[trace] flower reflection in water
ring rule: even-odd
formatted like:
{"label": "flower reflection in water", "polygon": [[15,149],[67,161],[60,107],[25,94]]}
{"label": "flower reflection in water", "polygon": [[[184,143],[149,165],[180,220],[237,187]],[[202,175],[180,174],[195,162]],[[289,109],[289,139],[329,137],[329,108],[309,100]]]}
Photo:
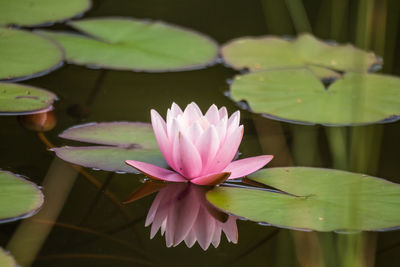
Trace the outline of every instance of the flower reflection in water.
{"label": "flower reflection in water", "polygon": [[165,234],[167,247],[176,246],[184,241],[188,247],[192,247],[197,241],[204,251],[212,244],[215,248],[220,244],[221,236],[221,232],[224,232],[228,241],[236,244],[238,240],[238,234],[236,222],[236,217],[225,214],[213,207],[205,198],[205,194],[212,187],[197,186],[190,183],[173,183],[167,185],[159,191],[151,206],[146,219],[146,226],[152,224],[150,237],[153,238],[160,228],[162,236]]}

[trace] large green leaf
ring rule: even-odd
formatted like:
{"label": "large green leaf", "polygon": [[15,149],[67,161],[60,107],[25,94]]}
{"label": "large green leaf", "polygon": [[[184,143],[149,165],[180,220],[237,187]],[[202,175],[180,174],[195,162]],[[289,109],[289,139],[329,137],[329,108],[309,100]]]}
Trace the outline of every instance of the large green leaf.
{"label": "large green leaf", "polygon": [[365,51],[358,49],[351,45],[343,45],[329,44],[319,40],[309,34],[303,34],[294,40],[288,40],[276,37],[269,36],[265,37],[246,37],[233,40],[223,46],[221,51],[224,61],[236,69],[240,69],[247,68],[251,71],[293,67],[299,67],[310,66],[316,75],[323,78],[336,77],[338,74],[331,70],[342,71],[351,71],[364,72],[369,70],[374,66],[381,63],[374,53]]}
{"label": "large green leaf", "polygon": [[11,254],[5,251],[0,247],[0,266],[5,267],[14,267],[18,266],[15,261]]}
{"label": "large green leaf", "polygon": [[53,149],[60,158],[69,162],[87,167],[109,171],[120,172],[138,173],[135,169],[125,164],[125,160],[135,160],[147,162],[160,166],[167,167],[166,163],[158,148],[150,123],[132,122],[109,122],[105,123],[93,123],[75,126],[63,132],[60,136],[67,139],[111,146],[62,147]]}
{"label": "large green leaf", "polygon": [[31,0],[0,0],[0,25],[10,25],[31,26],[65,20],[80,14],[91,8],[91,1],[89,0]]}
{"label": "large green leaf", "polygon": [[21,79],[41,75],[56,68],[62,64],[63,56],[63,50],[54,42],[41,36],[22,30],[0,28],[0,79]]}
{"label": "large green leaf", "polygon": [[287,193],[276,192],[267,190],[257,190],[244,188],[220,187],[215,188],[207,194],[208,200],[217,207],[234,214],[254,221],[265,222],[278,226],[322,231],[345,230],[381,230],[400,226],[400,186],[382,179],[365,175],[330,169],[299,167],[289,167],[287,168],[272,168],[259,171],[249,176],[252,180],[280,190]]}
{"label": "large green leaf", "polygon": [[235,101],[246,100],[253,112],[262,113],[269,117],[276,119],[293,121],[303,123],[331,125],[341,125],[364,124],[398,120],[400,113],[400,79],[392,76],[376,74],[357,73],[349,72],[326,88],[318,78],[309,70],[302,68],[292,69],[266,71],[261,71],[237,76],[231,86],[231,96]]}
{"label": "large green leaf", "polygon": [[0,82],[0,115],[20,115],[44,112],[52,108],[52,105],[57,96],[51,92],[42,89],[20,84],[12,83],[6,83]]}
{"label": "large green leaf", "polygon": [[153,72],[187,70],[200,68],[215,62],[218,52],[217,44],[209,38],[199,33],[161,22],[156,22],[145,20],[137,20],[125,18],[101,18],[97,19],[88,19],[70,22],[69,25],[88,35],[43,31],[39,32],[43,35],[50,37],[57,41],[65,48],[67,61],[75,64],[122,70],[148,71]]}
{"label": "large green leaf", "polygon": [[43,196],[39,188],[34,184],[12,173],[5,171],[0,171],[0,223],[5,222],[11,221],[32,216],[41,206],[43,202]]}

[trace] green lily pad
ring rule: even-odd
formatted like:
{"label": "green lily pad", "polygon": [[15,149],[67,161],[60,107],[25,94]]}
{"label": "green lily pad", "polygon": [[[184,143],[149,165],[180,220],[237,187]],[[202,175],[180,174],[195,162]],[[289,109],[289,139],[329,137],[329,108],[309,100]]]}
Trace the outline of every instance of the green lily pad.
{"label": "green lily pad", "polygon": [[74,64],[113,69],[155,72],[188,70],[201,68],[215,62],[218,54],[217,44],[208,37],[196,32],[167,24],[163,22],[155,22],[147,20],[137,20],[125,18],[100,18],[98,19],[88,19],[69,22],[70,26],[88,35],[83,35],[61,32],[39,31],[43,35],[52,38],[60,43],[65,48],[67,61]]}
{"label": "green lily pad", "polygon": [[265,169],[249,175],[250,179],[262,184],[278,189],[286,193],[267,190],[257,190],[245,188],[217,187],[210,191],[207,195],[208,200],[217,207],[234,214],[258,222],[264,222],[278,226],[321,231],[350,230],[362,231],[390,229],[400,226],[400,185],[392,183],[382,179],[365,175],[330,169],[299,167],[289,167],[287,168],[275,168]]}
{"label": "green lily pad", "polygon": [[0,28],[0,79],[16,79],[20,80],[45,74],[62,65],[63,51],[56,43],[48,39],[33,33],[22,30]]}
{"label": "green lily pad", "polygon": [[29,217],[35,214],[35,213],[41,206],[43,202],[43,196],[39,188],[34,184],[10,172],[4,171],[0,171],[0,223],[12,221],[23,218]]}
{"label": "green lily pad", "polygon": [[308,69],[300,68],[298,69],[291,69],[267,71],[262,71],[236,76],[231,86],[231,96],[236,101],[246,100],[253,112],[262,113],[267,117],[274,119],[306,124],[341,125],[358,125],[383,122],[391,122],[399,119],[400,111],[400,78],[386,75],[349,72],[325,88],[322,82]]}
{"label": "green lily pad", "polygon": [[53,108],[53,103],[57,97],[53,93],[46,90],[30,86],[20,84],[12,83],[8,83],[0,82],[0,115],[22,115],[45,112]]}
{"label": "green lily pad", "polygon": [[62,0],[11,0],[13,1],[5,0],[0,0],[0,8],[1,12],[0,21],[0,25],[10,25],[29,26],[33,26],[48,23],[52,23],[58,21],[62,21],[78,15],[88,10],[91,6],[91,0],[70,0],[66,1]]}
{"label": "green lily pad", "polygon": [[233,40],[223,46],[221,51],[224,61],[229,65],[236,69],[240,69],[247,68],[252,71],[288,68],[309,66],[318,77],[323,78],[334,78],[338,76],[337,71],[344,72],[348,71],[365,72],[376,66],[382,64],[374,53],[361,50],[349,44],[345,45],[330,44],[317,39],[313,36],[309,34],[301,34],[297,39],[289,40],[271,36],[261,37],[246,37]]}
{"label": "green lily pad", "polygon": [[0,247],[0,266],[5,267],[14,267],[18,266],[15,261],[15,260],[10,253],[4,250]]}
{"label": "green lily pad", "polygon": [[67,146],[53,149],[60,158],[69,162],[90,168],[116,172],[139,173],[137,170],[125,164],[125,160],[135,160],[147,162],[163,167],[168,166],[158,148],[150,123],[136,122],[107,122],[105,123],[93,123],[75,126],[63,132],[60,137],[72,140],[104,145],[108,146],[91,146],[73,147]]}

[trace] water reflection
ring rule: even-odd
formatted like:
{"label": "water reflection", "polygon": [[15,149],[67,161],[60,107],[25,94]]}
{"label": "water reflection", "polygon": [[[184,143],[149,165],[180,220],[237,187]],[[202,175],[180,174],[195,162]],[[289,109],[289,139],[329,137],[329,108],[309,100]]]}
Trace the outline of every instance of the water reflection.
{"label": "water reflection", "polygon": [[205,197],[206,192],[212,187],[197,186],[190,183],[172,183],[161,189],[154,200],[147,216],[145,226],[151,225],[151,232],[150,236],[152,239],[161,228],[161,235],[165,235],[167,247],[178,246],[183,240],[188,247],[192,247],[197,241],[203,250],[208,249],[211,244],[216,248],[220,243],[221,237],[221,233],[224,232],[228,242],[237,243],[238,239],[238,232],[236,222],[236,217],[228,215],[218,210],[209,203]]}

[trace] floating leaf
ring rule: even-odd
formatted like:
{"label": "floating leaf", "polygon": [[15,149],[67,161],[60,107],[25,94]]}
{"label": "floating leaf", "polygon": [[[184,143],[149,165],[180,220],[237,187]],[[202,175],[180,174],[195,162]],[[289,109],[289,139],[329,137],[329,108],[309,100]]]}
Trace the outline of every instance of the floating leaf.
{"label": "floating leaf", "polygon": [[11,221],[32,216],[41,206],[43,202],[43,196],[41,192],[36,185],[16,175],[6,171],[0,171],[0,223],[8,222]]}
{"label": "floating leaf", "polygon": [[46,90],[30,86],[20,84],[12,83],[8,83],[0,82],[0,115],[20,115],[38,113],[44,112],[52,109],[52,105],[55,99],[56,99],[56,95]]}
{"label": "floating leaf", "polygon": [[18,266],[15,261],[11,254],[9,252],[5,251],[0,247],[0,266],[5,267],[14,267]]}
{"label": "floating leaf", "polygon": [[308,229],[320,231],[347,230],[379,230],[397,227],[400,225],[400,186],[382,179],[365,175],[330,169],[299,167],[290,167],[286,168],[272,168],[259,171],[248,177],[253,180],[287,193],[264,190],[255,190],[244,188],[218,187],[210,191],[207,195],[208,200],[217,207],[239,216],[247,218],[254,221],[265,222],[278,226],[293,228]]}
{"label": "floating leaf", "polygon": [[334,70],[343,72],[348,71],[364,72],[369,70],[376,65],[380,65],[380,61],[374,53],[361,50],[349,44],[345,45],[329,44],[319,40],[309,34],[303,34],[294,40],[288,40],[276,37],[269,36],[265,37],[246,37],[233,40],[223,46],[221,51],[224,61],[235,69],[240,69],[247,68],[251,71],[284,68],[303,67],[307,66],[311,67],[315,74],[320,77],[325,78],[337,77],[338,74],[331,70]]}
{"label": "floating leaf", "polygon": [[209,38],[199,33],[161,22],[154,22],[147,20],[138,20],[123,18],[102,18],[98,19],[88,19],[70,22],[69,25],[90,36],[76,34],[45,31],[40,31],[42,35],[50,37],[56,40],[65,48],[67,61],[75,64],[122,70],[129,70],[154,72],[188,70],[200,68],[215,62],[218,52],[217,44]]}
{"label": "floating leaf", "polygon": [[9,25],[32,26],[64,20],[78,15],[88,10],[91,6],[91,0],[70,0],[66,1],[62,0],[14,0],[10,1],[8,0],[0,0],[0,8],[1,12],[0,21],[0,25]]}
{"label": "floating leaf", "polygon": [[93,123],[76,126],[69,129],[60,134],[60,137],[67,139],[91,143],[127,147],[140,145],[146,148],[157,148],[157,143],[156,143],[152,128],[149,123],[133,122],[109,122],[107,123]]}
{"label": "floating leaf", "polygon": [[41,36],[22,30],[8,29],[0,27],[0,79],[18,79],[20,80],[37,76],[42,75],[58,67],[62,64],[63,56],[63,50],[54,42]]}
{"label": "floating leaf", "polygon": [[158,149],[147,150],[139,149],[133,149],[117,147],[96,146],[76,147],[67,147],[55,148],[52,150],[56,152],[57,156],[66,161],[87,167],[109,171],[125,173],[139,173],[132,167],[126,164],[125,161],[130,159],[147,162],[160,166],[165,165],[165,162]]}
{"label": "floating leaf", "polygon": [[332,125],[345,125],[364,124],[393,121],[399,119],[400,111],[400,79],[392,76],[376,74],[354,73],[350,72],[345,74],[342,78],[332,83],[329,87],[325,88],[321,81],[310,71],[303,68],[291,69],[267,71],[261,71],[237,76],[231,86],[231,96],[235,101],[246,100],[253,112],[262,113],[271,118],[301,123]]}
{"label": "floating leaf", "polygon": [[118,172],[138,173],[135,169],[125,164],[126,159],[148,162],[159,166],[166,167],[166,164],[159,150],[150,124],[138,122],[108,122],[106,123],[93,123],[75,126],[63,132],[60,136],[67,139],[112,146],[61,147],[53,149],[60,158],[69,162],[87,167],[109,171]]}

